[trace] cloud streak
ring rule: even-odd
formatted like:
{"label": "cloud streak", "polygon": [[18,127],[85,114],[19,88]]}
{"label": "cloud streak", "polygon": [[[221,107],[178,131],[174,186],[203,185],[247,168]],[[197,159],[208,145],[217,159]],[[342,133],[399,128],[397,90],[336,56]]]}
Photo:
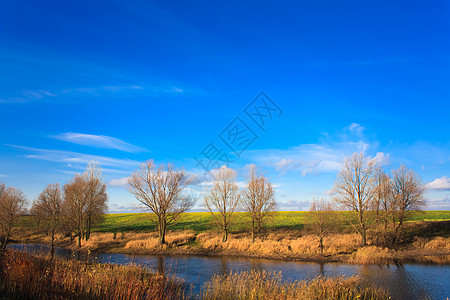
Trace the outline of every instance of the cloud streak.
{"label": "cloud streak", "polygon": [[[364,127],[357,123],[353,123],[333,135],[324,133],[322,138],[316,143],[310,144],[303,144],[286,149],[278,149],[250,150],[246,152],[248,160],[255,162],[259,164],[273,166],[277,172],[283,175],[288,172],[295,171],[300,172],[304,177],[308,174],[317,174],[327,172],[336,172],[342,169],[345,158],[356,152],[367,152],[375,146],[365,138],[363,133]],[[377,152],[373,159],[384,166],[390,162],[390,157],[389,153]]]}
{"label": "cloud streak", "polygon": [[42,149],[23,146],[15,145],[6,145],[17,149],[21,149],[33,153],[31,154],[26,154],[25,157],[27,158],[55,162],[63,163],[71,167],[77,168],[77,165],[85,167],[89,162],[94,161],[98,162],[102,167],[110,167],[129,170],[134,169],[139,165],[139,162],[133,160],[125,159],[121,159],[103,156],[93,155],[61,150]]}
{"label": "cloud streak", "polygon": [[130,177],[122,177],[124,178],[114,179],[110,180],[109,185],[111,186],[118,187],[122,187],[127,188],[129,186],[128,182]]}
{"label": "cloud streak", "polygon": [[446,177],[448,176],[444,176],[439,178],[438,178],[431,182],[425,185],[425,187],[427,190],[446,191],[450,191],[450,178]]}
{"label": "cloud streak", "polygon": [[0,103],[26,103],[51,97],[51,98],[84,95],[89,95],[97,97],[104,96],[119,95],[126,93],[136,92],[142,95],[173,94],[180,94],[185,92],[187,90],[174,86],[164,86],[150,85],[146,86],[134,85],[128,85],[124,86],[116,85],[104,85],[106,86],[88,87],[84,87],[64,88],[58,91],[52,92],[45,90],[24,90],[16,94],[16,96],[6,97],[0,98]]}
{"label": "cloud streak", "polygon": [[98,135],[78,133],[69,132],[50,137],[76,144],[94,147],[99,148],[114,149],[126,152],[135,153],[142,152],[146,152],[147,150],[141,147],[130,144],[122,140],[113,137],[102,135]]}

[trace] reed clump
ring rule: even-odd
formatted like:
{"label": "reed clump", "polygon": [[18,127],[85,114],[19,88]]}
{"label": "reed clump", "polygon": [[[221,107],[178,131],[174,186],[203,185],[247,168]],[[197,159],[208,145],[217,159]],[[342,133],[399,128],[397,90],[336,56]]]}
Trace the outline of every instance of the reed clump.
{"label": "reed clump", "polygon": [[[150,250],[161,249],[161,246],[159,245],[158,236],[155,234],[151,235],[137,234],[134,236],[129,236],[126,238],[131,239],[125,244],[125,249],[132,250]],[[164,248],[181,246],[187,244],[192,241],[196,239],[195,233],[190,230],[179,232],[168,232],[165,238],[167,244],[163,245],[163,249]]]}
{"label": "reed clump", "polygon": [[361,264],[387,264],[393,259],[395,251],[389,249],[375,246],[367,246],[358,249],[351,257],[349,260],[350,263]]}
{"label": "reed clump", "polygon": [[432,250],[450,250],[450,238],[439,237],[435,237],[437,238],[430,239],[424,246],[425,249]]}
{"label": "reed clump", "polygon": [[249,272],[233,273],[220,276],[216,275],[212,279],[203,286],[202,299],[214,299],[218,300],[227,299],[265,299],[263,300],[280,299],[344,299],[348,300],[355,299],[389,299],[389,295],[385,290],[363,285],[358,277],[338,277],[332,278],[318,277],[310,281],[283,282],[281,274],[276,272],[254,271]]}
{"label": "reed clump", "polygon": [[[236,252],[257,255],[264,255],[268,256],[277,255],[297,256],[306,255],[318,255],[320,252],[319,244],[316,237],[312,235],[294,236],[281,233],[270,233],[265,239],[257,238],[254,243],[249,236],[230,236],[227,242],[223,243],[220,235],[212,232],[207,232],[196,235],[198,243],[203,249],[211,251],[223,251]],[[333,255],[345,253],[351,253],[359,247],[360,239],[356,234],[334,234],[326,238],[324,242],[324,255]]]}
{"label": "reed clump", "polygon": [[179,299],[185,297],[183,285],[160,275],[151,274],[145,269],[134,266],[122,266],[107,264],[88,264],[72,260],[67,261],[62,259],[50,260],[44,257],[34,256],[18,251],[8,250],[0,256],[0,294],[9,299],[140,299]]}

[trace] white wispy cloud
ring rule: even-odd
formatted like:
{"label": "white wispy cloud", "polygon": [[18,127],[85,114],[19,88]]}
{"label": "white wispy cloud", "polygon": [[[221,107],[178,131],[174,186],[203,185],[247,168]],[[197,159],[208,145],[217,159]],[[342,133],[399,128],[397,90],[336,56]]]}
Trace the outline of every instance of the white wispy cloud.
{"label": "white wispy cloud", "polygon": [[282,209],[298,211],[299,210],[305,211],[309,209],[310,205],[310,201],[308,200],[288,200],[286,201],[279,201],[278,203],[278,207],[282,208]]}
{"label": "white wispy cloud", "polygon": [[114,179],[110,180],[109,184],[110,186],[119,187],[124,187],[124,188],[128,187],[128,182],[130,177],[124,177],[122,178]]}
{"label": "white wispy cloud", "polygon": [[[254,150],[247,151],[245,154],[248,159],[262,165],[266,165],[273,166],[276,170],[282,174],[291,171],[300,171],[303,176],[310,174],[316,174],[324,172],[336,172],[342,168],[345,158],[351,155],[355,152],[366,152],[371,147],[371,143],[366,140],[363,135],[364,127],[357,123],[353,123],[336,134],[330,135],[325,133],[318,143],[310,144],[304,144],[286,149],[276,149]],[[389,161],[389,153],[378,152],[374,158],[381,163],[386,165]]]}
{"label": "white wispy cloud", "polygon": [[296,170],[300,171],[303,176],[311,173],[315,174],[323,172],[335,172],[342,168],[344,159],[355,152],[364,152],[368,146],[366,143],[362,142],[351,142],[337,143],[328,145],[322,144],[307,144],[301,145],[284,150],[280,149],[260,150],[251,151],[250,156],[261,164],[273,165],[277,171],[283,174],[289,171]]}
{"label": "white wispy cloud", "polygon": [[68,166],[76,168],[85,167],[89,162],[94,161],[98,162],[101,167],[110,167],[129,170],[137,168],[139,162],[133,160],[127,159],[121,159],[103,156],[93,155],[61,150],[43,149],[29,147],[16,145],[7,145],[16,149],[20,149],[33,153],[25,155],[26,158],[43,160],[47,161],[63,163]]}
{"label": "white wispy cloud", "polygon": [[377,152],[374,158],[372,159],[376,160],[374,161],[381,165],[388,165],[390,162],[390,154],[388,153],[381,152]]}
{"label": "white wispy cloud", "polygon": [[104,135],[98,135],[78,133],[68,132],[62,134],[51,137],[61,140],[77,144],[83,145],[100,148],[114,149],[132,153],[143,152],[148,151],[141,147],[130,144],[122,140],[112,137]]}
{"label": "white wispy cloud", "polygon": [[10,97],[0,98],[0,103],[24,103],[32,101],[41,99],[47,97],[56,97],[56,94],[46,90],[23,90],[17,94],[17,96]]}
{"label": "white wispy cloud", "polygon": [[360,135],[362,134],[365,128],[359,124],[357,123],[353,123],[344,129],[348,130],[349,130],[349,131],[357,134]]}
{"label": "white wispy cloud", "polygon": [[438,178],[429,183],[425,185],[425,188],[428,190],[433,190],[450,191],[450,178],[446,177],[448,176],[444,176],[439,178]]}
{"label": "white wispy cloud", "polygon": [[445,197],[443,198],[435,198],[427,199],[427,210],[448,210],[450,207],[450,197]]}
{"label": "white wispy cloud", "polygon": [[[178,94],[186,92],[186,89],[173,86],[159,85],[145,85],[145,86],[133,84],[134,85],[110,85],[87,87],[75,87],[63,88],[56,91],[40,90],[24,90],[17,92],[14,96],[0,97],[0,103],[25,103],[51,97],[86,95],[89,95],[98,97],[102,96],[121,95],[128,94],[132,92],[144,95],[167,94]],[[193,89],[189,89],[189,91],[196,91]]]}
{"label": "white wispy cloud", "polygon": [[8,176],[7,175],[1,174],[0,173],[0,178],[4,178]]}
{"label": "white wispy cloud", "polygon": [[139,213],[144,211],[146,209],[143,206],[135,204],[123,205],[113,203],[109,205],[108,213]]}
{"label": "white wispy cloud", "polygon": [[123,92],[124,91],[142,90],[145,88],[144,87],[137,85],[116,86],[110,85],[110,86],[88,87],[67,88],[62,90],[60,94],[89,94],[98,96],[99,95],[106,92],[111,93]]}

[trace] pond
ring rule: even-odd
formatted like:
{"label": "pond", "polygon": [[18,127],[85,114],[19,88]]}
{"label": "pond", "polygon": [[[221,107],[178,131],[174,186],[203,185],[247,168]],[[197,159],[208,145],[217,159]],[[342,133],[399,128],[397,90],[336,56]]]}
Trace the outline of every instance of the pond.
{"label": "pond", "polygon": [[[331,276],[343,275],[347,276],[358,275],[364,281],[379,287],[387,288],[393,299],[445,299],[450,296],[450,265],[426,264],[401,264],[385,266],[369,265],[354,265],[338,263],[329,263],[323,264],[294,262],[265,259],[226,257],[184,256],[148,255],[136,255],[101,253],[87,253],[68,250],[56,247],[55,255],[62,257],[72,257],[79,260],[102,263],[110,263],[124,265],[132,263],[146,267],[154,271],[163,272],[167,274],[175,274],[189,284],[193,284],[194,292],[197,293],[202,284],[210,279],[215,274],[227,274],[231,271],[241,271],[260,270],[281,272],[284,280],[299,280],[312,279],[318,275]],[[37,244],[27,245],[14,244],[7,247],[29,252],[49,253],[50,246]]]}

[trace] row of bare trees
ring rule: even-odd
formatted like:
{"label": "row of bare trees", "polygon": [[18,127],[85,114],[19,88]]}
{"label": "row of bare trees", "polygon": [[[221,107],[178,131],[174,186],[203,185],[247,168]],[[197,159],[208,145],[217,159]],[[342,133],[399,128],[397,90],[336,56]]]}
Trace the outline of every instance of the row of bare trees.
{"label": "row of bare trees", "polygon": [[70,181],[61,188],[60,184],[51,184],[46,187],[34,201],[32,206],[30,212],[36,219],[40,227],[44,229],[51,237],[52,257],[53,255],[55,233],[60,232],[70,236],[72,240],[74,236],[78,237],[78,244],[81,248],[83,239],[87,241],[89,239],[91,231],[93,225],[100,221],[107,209],[107,198],[106,185],[103,181],[100,169],[96,163],[90,162],[87,169],[83,174],[76,174]]}
{"label": "row of bare trees", "polygon": [[367,245],[367,231],[372,228],[382,234],[384,245],[396,245],[401,238],[405,222],[411,214],[425,207],[426,203],[423,197],[424,186],[419,177],[415,172],[402,165],[397,169],[392,170],[390,174],[373,160],[367,157],[362,153],[355,153],[345,161],[344,167],[338,174],[333,191],[335,195],[334,201],[338,208],[353,212],[353,217],[349,221],[361,238],[361,245]]}
{"label": "row of bare trees", "polygon": [[[423,195],[424,189],[419,177],[413,171],[402,166],[389,174],[378,165],[362,153],[356,153],[345,160],[344,167],[338,174],[333,191],[334,196],[333,203],[322,200],[313,200],[310,211],[309,228],[318,236],[319,246],[323,250],[323,240],[333,227],[336,227],[336,215],[330,212],[338,209],[352,212],[349,222],[360,236],[362,245],[367,245],[367,230],[372,229],[377,230],[382,234],[385,245],[395,245],[400,240],[403,226],[409,215],[425,206]],[[216,224],[222,232],[222,241],[227,241],[230,227],[234,220],[233,216],[236,211],[240,210],[248,213],[253,242],[260,231],[265,221],[276,209],[273,185],[252,165],[246,183],[239,187],[237,180],[236,171],[223,167],[215,171],[211,188],[203,193],[203,205],[211,213]],[[167,227],[175,223],[181,215],[193,206],[194,200],[186,191],[191,183],[183,170],[174,168],[172,164],[157,166],[151,161],[149,161],[129,178],[130,190],[140,202],[150,209],[159,233],[159,244],[164,244]]]}
{"label": "row of bare trees", "polygon": [[6,187],[6,185],[0,182],[0,249],[4,250],[11,236],[13,228],[17,222],[19,217],[25,213],[26,209],[26,201],[25,197],[21,191],[13,187]]}
{"label": "row of bare trees", "polygon": [[216,223],[222,230],[222,238],[223,242],[227,242],[229,229],[233,221],[233,213],[239,209],[247,212],[250,218],[250,224],[252,237],[252,241],[255,242],[255,235],[260,233],[262,227],[267,218],[276,210],[276,204],[273,187],[266,177],[259,173],[255,167],[251,166],[246,186],[242,190],[238,188],[236,173],[234,170],[224,167],[219,169],[215,177],[215,181],[212,188],[205,193],[204,200],[204,204],[207,209],[213,216]]}
{"label": "row of bare trees", "polygon": [[[269,181],[252,166],[249,175],[247,185],[243,190],[239,188],[235,171],[225,167],[220,168],[215,174],[212,187],[203,194],[205,208],[212,214],[214,220],[223,233],[223,242],[227,241],[229,229],[234,219],[233,215],[239,208],[249,213],[251,221],[251,229],[253,241],[263,225],[268,216],[276,209],[276,205],[273,187]],[[146,206],[154,214],[150,214],[158,228],[160,246],[165,243],[165,235],[167,227],[175,223],[183,213],[193,207],[194,200],[187,190],[191,182],[182,169],[175,169],[172,164],[156,166],[151,160],[141,165],[140,170],[136,171],[129,179],[130,190],[137,200]]]}

